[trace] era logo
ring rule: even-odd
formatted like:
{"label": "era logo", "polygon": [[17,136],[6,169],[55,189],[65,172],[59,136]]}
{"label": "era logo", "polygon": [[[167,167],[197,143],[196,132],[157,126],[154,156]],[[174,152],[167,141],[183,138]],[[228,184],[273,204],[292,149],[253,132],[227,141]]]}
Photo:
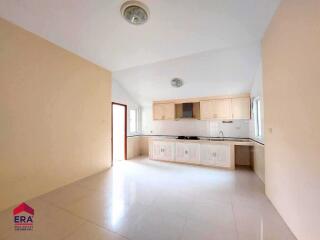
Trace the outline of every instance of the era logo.
{"label": "era logo", "polygon": [[34,209],[29,206],[25,203],[21,203],[20,205],[16,207],[13,211],[14,221],[15,230],[23,231],[27,230],[31,230],[33,229],[33,225]]}

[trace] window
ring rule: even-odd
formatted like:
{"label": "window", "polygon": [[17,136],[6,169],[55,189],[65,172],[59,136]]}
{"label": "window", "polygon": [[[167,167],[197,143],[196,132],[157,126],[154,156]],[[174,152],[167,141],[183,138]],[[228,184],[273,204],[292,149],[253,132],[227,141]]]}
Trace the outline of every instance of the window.
{"label": "window", "polygon": [[129,128],[131,133],[136,133],[137,131],[137,110],[135,109],[131,109],[129,113]]}
{"label": "window", "polygon": [[253,101],[253,115],[254,121],[255,137],[258,137],[256,138],[262,137],[262,133],[261,118],[261,99],[259,97],[255,97]]}

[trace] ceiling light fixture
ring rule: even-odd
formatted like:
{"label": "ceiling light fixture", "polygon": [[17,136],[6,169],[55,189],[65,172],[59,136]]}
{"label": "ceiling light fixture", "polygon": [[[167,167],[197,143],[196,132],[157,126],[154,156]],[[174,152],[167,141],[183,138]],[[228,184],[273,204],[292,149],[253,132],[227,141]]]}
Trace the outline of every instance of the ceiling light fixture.
{"label": "ceiling light fixture", "polygon": [[183,81],[182,80],[178,78],[175,78],[171,80],[171,85],[172,87],[179,88],[183,86]]}
{"label": "ceiling light fixture", "polygon": [[149,15],[149,11],[146,5],[138,1],[126,1],[121,7],[121,13],[124,18],[130,23],[136,25],[140,25],[145,23],[148,19]]}

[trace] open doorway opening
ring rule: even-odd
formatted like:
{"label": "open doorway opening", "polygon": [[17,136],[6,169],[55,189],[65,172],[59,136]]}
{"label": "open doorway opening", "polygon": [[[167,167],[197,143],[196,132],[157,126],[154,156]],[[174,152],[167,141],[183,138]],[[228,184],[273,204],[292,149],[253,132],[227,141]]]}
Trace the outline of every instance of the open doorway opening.
{"label": "open doorway opening", "polygon": [[116,103],[112,103],[112,156],[113,164],[120,162],[127,159],[127,150],[126,152],[127,146],[127,106],[123,104]]}

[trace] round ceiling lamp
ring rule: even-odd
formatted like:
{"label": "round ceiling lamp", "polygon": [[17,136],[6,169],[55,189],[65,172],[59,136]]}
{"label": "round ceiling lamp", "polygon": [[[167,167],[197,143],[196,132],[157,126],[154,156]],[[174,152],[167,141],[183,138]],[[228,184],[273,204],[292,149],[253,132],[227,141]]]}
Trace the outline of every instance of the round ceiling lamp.
{"label": "round ceiling lamp", "polygon": [[177,88],[184,86],[183,85],[183,81],[182,80],[178,78],[175,78],[171,80],[171,86]]}
{"label": "round ceiling lamp", "polygon": [[149,15],[149,11],[146,5],[138,1],[126,1],[121,7],[121,13],[124,18],[130,23],[134,25],[139,25],[143,24],[148,21]]}

